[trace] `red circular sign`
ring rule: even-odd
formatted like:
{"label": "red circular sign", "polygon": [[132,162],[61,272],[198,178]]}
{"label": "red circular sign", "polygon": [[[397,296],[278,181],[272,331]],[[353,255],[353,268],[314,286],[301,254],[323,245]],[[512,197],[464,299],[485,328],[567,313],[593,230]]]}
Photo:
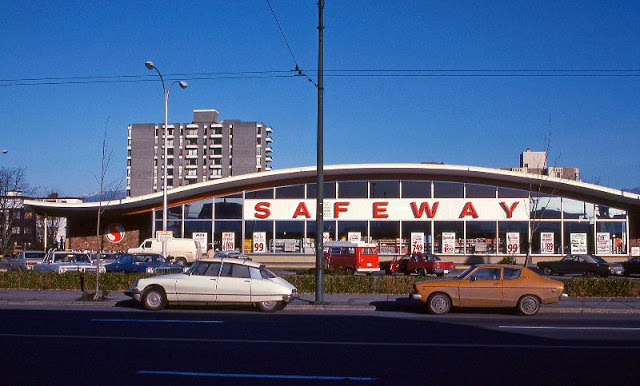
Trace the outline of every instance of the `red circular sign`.
{"label": "red circular sign", "polygon": [[124,227],[120,224],[114,223],[116,224],[109,224],[105,230],[105,234],[108,240],[113,243],[118,243],[123,240],[125,235],[125,231]]}

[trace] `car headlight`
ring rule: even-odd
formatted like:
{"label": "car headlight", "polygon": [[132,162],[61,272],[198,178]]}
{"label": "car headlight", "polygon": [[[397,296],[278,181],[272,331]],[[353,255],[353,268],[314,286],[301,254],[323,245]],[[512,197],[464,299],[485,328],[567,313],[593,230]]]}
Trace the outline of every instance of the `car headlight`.
{"label": "car headlight", "polygon": [[129,291],[133,291],[137,290],[138,282],[140,281],[136,281],[129,287]]}
{"label": "car headlight", "polygon": [[146,273],[154,273],[154,271],[155,271],[153,267],[147,267],[146,269]]}

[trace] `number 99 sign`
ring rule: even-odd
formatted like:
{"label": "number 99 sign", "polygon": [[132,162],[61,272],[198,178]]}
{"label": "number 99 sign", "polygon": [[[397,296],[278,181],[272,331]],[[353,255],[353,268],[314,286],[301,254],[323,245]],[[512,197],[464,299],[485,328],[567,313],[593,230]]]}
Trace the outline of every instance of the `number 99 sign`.
{"label": "number 99 sign", "polygon": [[253,252],[256,253],[265,253],[266,251],[266,232],[254,232],[253,235]]}

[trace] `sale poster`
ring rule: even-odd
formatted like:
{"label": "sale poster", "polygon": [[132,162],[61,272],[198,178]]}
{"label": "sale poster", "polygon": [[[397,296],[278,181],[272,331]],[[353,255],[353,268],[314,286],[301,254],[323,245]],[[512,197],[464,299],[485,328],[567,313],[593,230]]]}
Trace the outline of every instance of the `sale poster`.
{"label": "sale poster", "polygon": [[607,232],[598,232],[596,235],[597,240],[596,241],[597,254],[611,254],[612,251],[611,234]]}
{"label": "sale poster", "polygon": [[446,254],[451,254],[455,253],[455,232],[443,232],[442,235],[442,252]]}
{"label": "sale poster", "polygon": [[411,232],[411,253],[424,253],[424,233],[415,232]]}
{"label": "sale poster", "polygon": [[361,241],[361,232],[348,232],[348,241],[351,242],[357,243]]}
{"label": "sale poster", "polygon": [[208,240],[208,233],[206,232],[193,232],[192,237],[195,241],[198,241],[200,245],[201,253],[203,254],[207,252]]}
{"label": "sale poster", "polygon": [[553,254],[555,249],[554,240],[554,233],[552,232],[541,232],[541,247],[540,249],[542,254]]}
{"label": "sale poster", "polygon": [[506,235],[506,247],[507,253],[512,254],[519,254],[520,252],[520,233],[518,232],[507,232]]}
{"label": "sale poster", "polygon": [[587,254],[587,233],[570,233],[571,254]]}
{"label": "sale poster", "polygon": [[221,250],[224,251],[234,251],[235,249],[235,233],[233,232],[222,232],[222,237]]}
{"label": "sale poster", "polygon": [[266,232],[254,232],[253,235],[253,252],[256,253],[265,253],[266,251]]}

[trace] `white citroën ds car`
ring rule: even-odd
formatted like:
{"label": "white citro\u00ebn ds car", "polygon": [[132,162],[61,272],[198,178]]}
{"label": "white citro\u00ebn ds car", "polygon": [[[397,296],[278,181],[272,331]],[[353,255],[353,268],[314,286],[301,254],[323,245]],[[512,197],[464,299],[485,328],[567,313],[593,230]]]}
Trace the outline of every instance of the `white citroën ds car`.
{"label": "white citro\u00ebn ds car", "polygon": [[285,280],[279,277],[262,265],[245,258],[213,258],[197,260],[188,270],[183,273],[158,276],[141,279],[134,283],[125,294],[140,302],[147,310],[161,310],[168,304],[182,304],[189,303],[198,304],[251,303],[256,305],[263,312],[273,312],[283,309],[297,294],[296,288]]}

